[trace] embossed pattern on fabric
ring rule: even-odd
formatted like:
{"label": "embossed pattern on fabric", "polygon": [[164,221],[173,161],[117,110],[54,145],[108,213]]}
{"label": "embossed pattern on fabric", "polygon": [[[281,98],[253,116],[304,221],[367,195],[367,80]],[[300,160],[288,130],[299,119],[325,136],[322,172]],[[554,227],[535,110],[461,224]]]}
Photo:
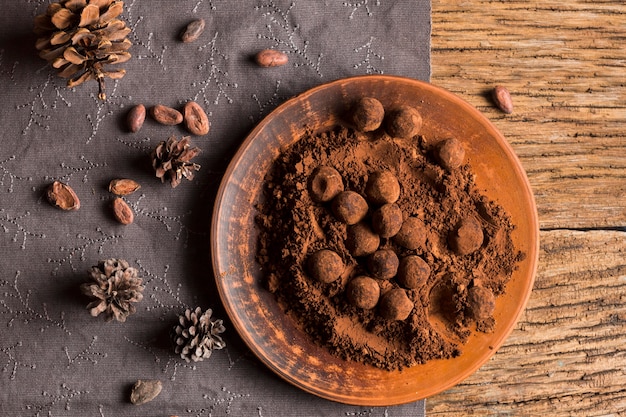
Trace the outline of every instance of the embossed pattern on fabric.
{"label": "embossed pattern on fabric", "polygon": [[[219,183],[231,157],[252,127],[282,102],[314,86],[340,78],[368,74],[400,75],[425,80],[430,78],[430,1],[382,0],[323,1],[319,0],[207,0],[153,1],[126,0],[121,18],[130,29],[132,59],[122,65],[128,71],[121,80],[107,79],[107,101],[98,100],[98,85],[92,79],[71,90],[35,51],[34,17],[47,9],[51,0],[17,0],[5,5],[0,20],[0,129],[0,416],[82,416],[117,417],[141,415],[166,416],[418,416],[423,415],[423,402],[391,407],[355,407],[331,402],[307,394],[279,379],[249,352],[227,320],[213,282],[209,243],[212,206]],[[162,126],[148,116],[140,130],[132,134],[125,125],[127,112],[138,103],[148,108],[160,104],[181,110],[187,101],[197,101],[210,119],[210,132],[204,136],[192,136],[192,144],[203,151],[193,160],[202,166],[191,181],[183,180],[175,189],[155,177],[149,155],[159,142],[189,134],[183,126]],[[88,270],[103,259],[125,258],[143,280],[143,297],[124,324],[90,316],[80,285],[88,280]],[[224,319],[226,348],[216,351],[205,361],[187,363],[174,353],[169,334],[181,313],[197,307],[212,309],[215,317]],[[121,197],[134,212],[134,221],[126,226],[117,222],[110,208],[115,196],[107,190],[111,179],[130,177],[142,186],[135,192]],[[46,200],[46,188],[55,180],[69,185],[80,199],[80,209],[67,212],[54,207]],[[129,403],[130,388],[138,380],[162,380],[163,390],[153,401],[139,406]],[[287,65],[263,69],[254,63],[254,54],[263,49],[277,49],[288,55]],[[188,23],[202,17],[207,25],[196,41],[183,44],[178,36]]]}

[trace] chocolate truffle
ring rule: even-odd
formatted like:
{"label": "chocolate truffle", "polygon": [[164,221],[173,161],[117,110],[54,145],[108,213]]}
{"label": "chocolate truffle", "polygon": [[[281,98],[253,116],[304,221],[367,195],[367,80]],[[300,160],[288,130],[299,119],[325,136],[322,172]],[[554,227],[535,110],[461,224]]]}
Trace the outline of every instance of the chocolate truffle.
{"label": "chocolate truffle", "polygon": [[380,288],[376,280],[370,277],[364,276],[358,276],[347,283],[346,290],[346,296],[350,304],[356,307],[364,309],[372,309],[377,305],[380,295]]}
{"label": "chocolate truffle", "polygon": [[400,230],[392,239],[399,245],[410,250],[415,250],[424,246],[425,245],[427,229],[424,223],[418,217],[409,217],[404,221]]}
{"label": "chocolate truffle", "polygon": [[418,134],[422,126],[422,118],[419,112],[415,108],[408,106],[402,106],[394,111],[386,117],[385,124],[386,130],[389,135],[393,137],[404,138],[410,138]]}
{"label": "chocolate truffle", "polygon": [[323,249],[316,252],[310,256],[307,262],[307,268],[310,275],[319,282],[325,283],[329,283],[333,282],[339,278],[343,272],[345,268],[344,264],[340,256],[334,251],[327,249]]}
{"label": "chocolate truffle", "polygon": [[372,217],[372,228],[380,237],[389,238],[397,234],[402,226],[403,220],[403,216],[402,211],[398,205],[393,203],[383,205],[373,212]]}
{"label": "chocolate truffle", "polygon": [[369,207],[366,200],[359,194],[353,191],[342,191],[332,200],[332,209],[333,213],[338,220],[349,225],[355,224],[361,221],[367,214]]}
{"label": "chocolate truffle", "polygon": [[399,263],[396,279],[401,286],[408,289],[416,289],[424,285],[427,281],[431,272],[431,268],[425,260],[416,255],[411,255],[401,259]]}
{"label": "chocolate truffle", "polygon": [[443,167],[449,170],[457,169],[463,164],[465,157],[465,150],[462,144],[455,138],[451,138],[444,140],[437,145],[436,151],[436,155],[439,162]]}
{"label": "chocolate truffle", "polygon": [[372,231],[368,224],[360,222],[347,228],[347,236],[345,242],[346,247],[354,257],[366,256],[375,252],[378,248],[380,241],[379,236]]}
{"label": "chocolate truffle", "polygon": [[395,175],[389,171],[379,171],[371,174],[368,179],[365,190],[365,194],[370,202],[374,204],[381,205],[389,203],[393,203],[397,201],[400,195],[400,185]]}
{"label": "chocolate truffle", "polygon": [[477,286],[475,286],[468,289],[467,304],[468,315],[476,320],[483,320],[491,317],[495,309],[495,297],[493,293],[490,289]]}
{"label": "chocolate truffle", "polygon": [[378,250],[369,256],[367,260],[367,267],[370,273],[374,278],[383,279],[392,279],[396,274],[400,263],[396,254],[393,250],[385,249]]}
{"label": "chocolate truffle", "polygon": [[467,218],[462,220],[454,231],[449,235],[449,243],[453,251],[459,255],[467,255],[472,253],[479,249],[483,243],[484,237],[483,231],[479,221],[474,218]]}
{"label": "chocolate truffle", "polygon": [[309,178],[308,185],[309,193],[312,199],[317,202],[326,202],[331,200],[344,190],[343,180],[339,172],[334,168],[327,166],[320,166],[314,170]]}
{"label": "chocolate truffle", "polygon": [[352,110],[352,120],[358,131],[367,132],[373,131],[379,128],[383,121],[385,112],[382,103],[377,99],[370,97],[363,97],[354,106]]}
{"label": "chocolate truffle", "polygon": [[379,309],[380,315],[387,320],[397,320],[401,321],[407,319],[414,307],[413,302],[408,297],[404,289],[396,288],[387,292],[381,297]]}

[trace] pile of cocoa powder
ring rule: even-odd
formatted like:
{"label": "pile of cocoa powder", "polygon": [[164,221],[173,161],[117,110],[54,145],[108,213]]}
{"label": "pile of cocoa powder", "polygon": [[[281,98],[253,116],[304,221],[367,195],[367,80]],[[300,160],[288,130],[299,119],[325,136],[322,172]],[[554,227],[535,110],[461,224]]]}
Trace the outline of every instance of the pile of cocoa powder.
{"label": "pile of cocoa powder", "polygon": [[[473,331],[492,332],[495,324],[492,314],[497,297],[504,293],[506,285],[523,254],[515,249],[511,239],[514,226],[501,206],[486,198],[475,188],[471,167],[465,159],[461,142],[455,140],[451,149],[442,138],[425,138],[416,133],[420,128],[398,132],[390,123],[368,127],[358,120],[358,111],[350,121],[327,132],[306,135],[281,154],[265,177],[263,198],[258,205],[257,223],[260,230],[257,258],[264,272],[266,289],[274,293],[279,304],[312,339],[342,358],[392,370],[420,364],[436,358],[449,358],[461,355],[463,344]],[[332,168],[340,175],[342,190],[357,193],[358,202],[342,203],[349,211],[366,201],[366,215],[354,224],[342,217],[337,197],[325,202],[320,192],[332,192],[332,179],[316,177],[322,169]],[[370,190],[372,179],[382,173],[391,173],[399,186],[399,195],[392,196],[393,202],[377,201]],[[410,230],[381,233],[380,212],[383,205],[400,207],[402,225],[419,224]],[[375,247],[360,253],[355,247],[369,241],[373,228]],[[368,232],[364,238],[355,231],[359,226]],[[419,268],[407,266],[409,260],[417,260]]]}

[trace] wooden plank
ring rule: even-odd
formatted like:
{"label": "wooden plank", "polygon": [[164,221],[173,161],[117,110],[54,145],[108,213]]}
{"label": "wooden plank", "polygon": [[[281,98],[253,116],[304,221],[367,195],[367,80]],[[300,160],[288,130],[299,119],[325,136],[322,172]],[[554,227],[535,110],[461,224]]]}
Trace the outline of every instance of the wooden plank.
{"label": "wooden plank", "polygon": [[615,231],[594,231],[584,232],[559,230],[541,233],[542,239],[538,277],[528,306],[513,332],[504,345],[487,364],[461,384],[427,400],[427,416],[492,415],[558,416],[575,415],[616,415],[626,409],[626,273],[626,233]]}

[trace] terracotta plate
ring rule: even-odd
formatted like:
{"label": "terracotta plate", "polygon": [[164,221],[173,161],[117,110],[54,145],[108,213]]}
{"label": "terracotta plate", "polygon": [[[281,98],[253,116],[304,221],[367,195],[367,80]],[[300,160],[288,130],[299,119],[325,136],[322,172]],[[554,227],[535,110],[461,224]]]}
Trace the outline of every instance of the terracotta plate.
{"label": "terracotta plate", "polygon": [[[362,76],[332,82],[315,88],[285,102],[261,122],[245,140],[227,169],[218,193],[213,216],[211,243],[214,270],[221,299],[236,330],[258,358],[280,377],[306,391],[327,399],[354,405],[381,406],[400,404],[418,400],[448,389],[474,372],[492,356],[511,332],[530,295],[536,271],[538,252],[538,220],[533,196],[525,173],[513,151],[504,138],[482,114],[457,96],[424,82],[391,76]],[[260,286],[261,271],[255,260],[257,230],[255,226],[255,203],[260,198],[264,174],[281,151],[299,139],[307,128],[319,131],[331,127],[358,97],[375,96],[386,106],[404,103],[417,107],[424,119],[423,134],[433,137],[458,137],[466,148],[468,161],[475,172],[477,185],[489,197],[503,206],[517,226],[512,236],[516,247],[527,254],[508,285],[506,294],[498,299],[495,314],[497,323],[494,333],[472,335],[464,347],[462,355],[453,359],[432,361],[426,364],[392,372],[341,360],[311,342],[278,307],[272,295]]]}

